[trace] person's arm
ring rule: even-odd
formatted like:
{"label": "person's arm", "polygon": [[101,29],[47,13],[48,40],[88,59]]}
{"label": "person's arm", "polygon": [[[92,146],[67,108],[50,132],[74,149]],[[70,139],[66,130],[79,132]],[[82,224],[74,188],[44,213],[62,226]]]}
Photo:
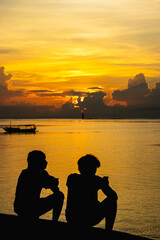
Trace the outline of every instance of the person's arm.
{"label": "person's arm", "polygon": [[58,184],[59,186],[59,179],[49,175],[45,170],[44,179],[44,187],[47,188],[51,189],[53,192],[59,191]]}
{"label": "person's arm", "polygon": [[115,191],[109,186],[109,182],[108,177],[103,177],[101,180],[101,189],[105,195],[109,198],[111,198],[117,200],[118,198],[118,197]]}
{"label": "person's arm", "polygon": [[59,186],[58,188],[59,183],[59,179],[52,176],[49,176],[49,188],[54,192],[55,192],[59,191]]}

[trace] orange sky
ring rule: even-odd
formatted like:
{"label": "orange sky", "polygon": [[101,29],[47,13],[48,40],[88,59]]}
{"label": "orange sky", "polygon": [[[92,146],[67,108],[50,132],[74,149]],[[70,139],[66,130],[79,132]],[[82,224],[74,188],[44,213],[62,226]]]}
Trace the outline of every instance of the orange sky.
{"label": "orange sky", "polygon": [[[109,94],[108,99],[113,90],[127,88],[128,80],[141,72],[145,75],[150,87],[154,87],[154,84],[160,80],[160,61],[159,63],[160,49],[160,1],[156,0],[79,0],[30,0],[26,1],[16,0],[1,0],[0,5],[1,14],[0,17],[1,26],[0,31],[1,36],[0,53],[0,64],[5,67],[6,74],[11,73],[12,77],[8,82],[8,89],[18,91],[23,89],[24,92],[39,90],[42,91],[51,91],[57,93],[71,91],[85,91],[98,91],[101,89]],[[53,104],[57,106],[61,105],[71,97],[66,95],[60,96],[42,96],[32,93],[25,95],[4,100],[14,104],[24,102],[39,105]]]}

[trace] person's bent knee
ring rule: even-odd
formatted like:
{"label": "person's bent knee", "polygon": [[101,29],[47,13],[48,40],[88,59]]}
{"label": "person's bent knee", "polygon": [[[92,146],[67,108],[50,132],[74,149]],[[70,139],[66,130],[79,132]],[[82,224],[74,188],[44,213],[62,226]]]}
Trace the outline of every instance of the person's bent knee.
{"label": "person's bent knee", "polygon": [[63,201],[64,200],[64,196],[63,192],[59,191],[56,193],[55,192],[56,198],[58,198],[59,201]]}
{"label": "person's bent knee", "polygon": [[108,198],[108,204],[112,207],[113,206],[117,206],[117,199],[115,198]]}
{"label": "person's bent knee", "polygon": [[62,204],[64,200],[64,196],[63,192],[59,191],[55,193],[53,193],[53,194],[49,196],[51,202],[53,202],[57,204],[57,203],[62,202]]}
{"label": "person's bent knee", "polygon": [[112,202],[117,203],[117,199],[118,200],[115,196],[113,197],[107,197],[108,202]]}

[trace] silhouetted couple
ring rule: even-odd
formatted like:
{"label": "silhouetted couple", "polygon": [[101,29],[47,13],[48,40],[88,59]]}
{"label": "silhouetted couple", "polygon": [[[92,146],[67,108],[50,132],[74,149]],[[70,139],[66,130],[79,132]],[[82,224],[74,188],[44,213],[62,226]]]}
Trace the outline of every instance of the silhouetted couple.
{"label": "silhouetted couple", "polygon": [[[94,156],[89,154],[79,159],[78,166],[80,174],[70,174],[67,180],[68,193],[66,212],[66,218],[68,223],[75,225],[87,227],[93,226],[99,223],[102,219],[106,220],[105,226],[107,230],[112,230],[116,215],[117,207],[117,195],[113,189],[109,185],[108,177],[104,177],[102,178],[96,175],[96,171],[100,164],[99,160]],[[40,151],[33,151],[28,154],[28,168],[22,171],[19,177],[16,190],[16,195],[14,203],[14,210],[21,218],[34,221],[38,219],[38,217],[53,209],[52,222],[57,222],[60,215],[63,204],[64,194],[59,190],[58,186],[59,182],[57,178],[49,175],[45,169],[47,165],[46,157],[44,153]],[[49,188],[54,192],[49,196],[44,198],[40,198],[40,195],[42,188]],[[101,202],[98,201],[98,190],[102,190],[107,197]]]}

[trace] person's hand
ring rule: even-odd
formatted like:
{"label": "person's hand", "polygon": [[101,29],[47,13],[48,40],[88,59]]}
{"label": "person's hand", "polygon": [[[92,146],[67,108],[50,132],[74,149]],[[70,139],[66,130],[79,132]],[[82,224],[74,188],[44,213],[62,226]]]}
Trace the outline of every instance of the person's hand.
{"label": "person's hand", "polygon": [[52,176],[50,176],[49,183],[49,187],[53,192],[58,191],[59,191],[58,184],[59,186],[59,179]]}
{"label": "person's hand", "polygon": [[51,190],[55,193],[59,192],[59,187],[54,188],[56,187],[52,188],[51,186]]}
{"label": "person's hand", "polygon": [[110,186],[109,185],[109,178],[110,177],[106,176],[102,178],[103,182],[103,184]]}
{"label": "person's hand", "polygon": [[53,180],[55,181],[55,185],[58,186],[59,184],[59,180],[60,179],[56,178]]}

